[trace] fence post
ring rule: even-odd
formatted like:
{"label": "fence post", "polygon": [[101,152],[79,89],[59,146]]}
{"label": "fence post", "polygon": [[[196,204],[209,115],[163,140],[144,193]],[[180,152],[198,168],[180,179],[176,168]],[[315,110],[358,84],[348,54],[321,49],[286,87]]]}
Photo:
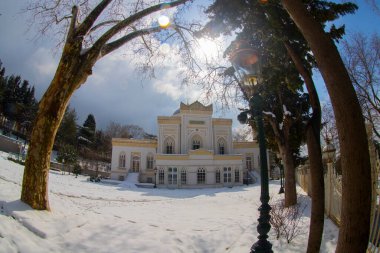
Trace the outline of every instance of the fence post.
{"label": "fence post", "polygon": [[333,196],[333,193],[334,189],[332,179],[333,181],[333,163],[331,162],[327,162],[327,170],[325,184],[326,189],[325,196],[325,205],[326,213],[328,217],[331,217],[331,200]]}

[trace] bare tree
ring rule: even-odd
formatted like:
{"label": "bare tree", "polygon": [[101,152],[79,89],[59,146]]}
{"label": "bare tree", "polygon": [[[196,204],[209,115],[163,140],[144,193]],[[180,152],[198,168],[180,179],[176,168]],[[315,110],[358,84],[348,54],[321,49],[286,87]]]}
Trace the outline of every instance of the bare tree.
{"label": "bare tree", "polygon": [[150,25],[153,14],[163,10],[169,9],[183,4],[190,0],[178,0],[163,4],[158,1],[145,1],[103,0],[94,5],[94,1],[48,0],[33,2],[28,8],[39,25],[41,33],[46,33],[55,23],[59,25],[52,30],[63,44],[62,54],[54,77],[39,104],[39,108],[32,132],[28,154],[26,161],[22,187],[21,200],[35,209],[49,210],[48,189],[48,174],[50,162],[50,156],[55,136],[69,101],[75,90],[85,83],[89,75],[91,75],[94,64],[103,57],[138,38],[141,46],[137,50],[147,48],[146,52],[147,60],[143,63],[149,66],[154,51],[149,49],[153,41],[152,37],[146,36],[171,28],[178,34],[182,34],[177,26],[168,24],[156,25]]}
{"label": "bare tree", "polygon": [[321,136],[323,140],[325,143],[330,142],[332,142],[337,150],[339,150],[339,143],[337,127],[336,125],[334,112],[331,103],[327,103],[322,105],[322,123]]}
{"label": "bare tree", "polygon": [[379,6],[380,4],[378,0],[366,0],[366,1],[376,13],[380,15],[380,6]]}
{"label": "bare tree", "polygon": [[345,64],[356,91],[365,118],[373,127],[373,131],[379,140],[380,138],[380,59],[380,35],[375,34],[370,38],[368,38],[364,35],[360,33],[356,33],[349,38],[351,39],[343,41],[344,59]]}

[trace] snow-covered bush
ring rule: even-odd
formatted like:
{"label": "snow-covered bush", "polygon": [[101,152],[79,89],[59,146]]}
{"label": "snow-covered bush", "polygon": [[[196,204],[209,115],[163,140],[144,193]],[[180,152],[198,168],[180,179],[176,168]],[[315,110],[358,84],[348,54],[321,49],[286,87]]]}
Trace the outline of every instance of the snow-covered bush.
{"label": "snow-covered bush", "polygon": [[270,223],[273,229],[276,233],[276,238],[278,239],[283,236],[286,240],[288,244],[295,238],[303,233],[302,226],[302,217],[305,209],[307,205],[302,199],[298,198],[297,204],[289,207],[285,207],[284,200],[285,199],[281,199],[274,202],[270,203],[271,208],[270,214],[271,216]]}

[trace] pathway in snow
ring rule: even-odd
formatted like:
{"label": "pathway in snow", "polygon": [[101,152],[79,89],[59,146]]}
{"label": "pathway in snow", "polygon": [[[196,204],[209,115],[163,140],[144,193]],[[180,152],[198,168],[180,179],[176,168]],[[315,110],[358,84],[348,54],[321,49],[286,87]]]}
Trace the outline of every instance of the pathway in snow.
{"label": "pathway in snow", "polygon": [[129,173],[125,181],[121,182],[121,184],[119,184],[123,187],[130,188],[137,188],[136,185],[138,183],[138,179],[139,173]]}

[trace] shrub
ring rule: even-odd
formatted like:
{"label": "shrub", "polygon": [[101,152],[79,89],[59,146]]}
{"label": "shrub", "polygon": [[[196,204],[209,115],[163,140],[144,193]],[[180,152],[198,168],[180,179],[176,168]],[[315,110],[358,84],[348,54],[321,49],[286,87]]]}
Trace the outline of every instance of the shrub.
{"label": "shrub", "polygon": [[286,208],[284,204],[284,200],[282,199],[270,204],[272,208],[270,212],[271,217],[270,222],[273,229],[276,233],[276,238],[279,239],[282,235],[287,241],[289,244],[293,239],[302,234],[301,226],[302,224],[302,219],[303,213],[307,205],[305,202],[299,199],[297,204]]}
{"label": "shrub", "polygon": [[76,163],[73,168],[73,172],[77,177],[80,173],[81,175],[81,166],[77,163]]}

